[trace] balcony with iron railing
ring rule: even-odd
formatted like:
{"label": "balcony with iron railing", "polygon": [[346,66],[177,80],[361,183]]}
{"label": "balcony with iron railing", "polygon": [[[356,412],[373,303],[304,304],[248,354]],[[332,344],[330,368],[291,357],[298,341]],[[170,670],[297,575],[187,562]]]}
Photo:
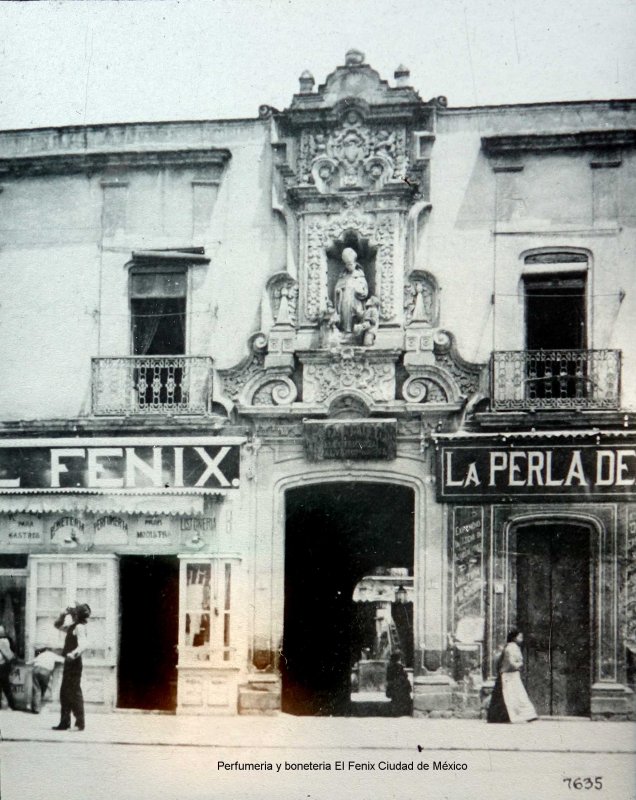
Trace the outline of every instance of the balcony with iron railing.
{"label": "balcony with iron railing", "polygon": [[607,350],[554,350],[498,351],[493,353],[491,364],[492,411],[555,410],[618,410],[620,402],[621,351]]}
{"label": "balcony with iron railing", "polygon": [[210,412],[212,401],[212,358],[205,356],[153,356],[103,357],[92,358],[92,409],[94,415],[140,415],[159,414],[182,415],[204,415]]}

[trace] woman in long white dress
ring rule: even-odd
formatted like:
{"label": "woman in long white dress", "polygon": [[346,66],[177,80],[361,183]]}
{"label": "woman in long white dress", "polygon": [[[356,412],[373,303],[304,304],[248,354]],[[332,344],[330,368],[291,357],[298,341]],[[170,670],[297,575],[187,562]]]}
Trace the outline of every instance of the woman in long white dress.
{"label": "woman in long white dress", "polygon": [[518,723],[530,721],[537,719],[537,713],[527,694],[521,679],[520,671],[523,665],[523,658],[520,646],[523,641],[523,633],[513,628],[507,636],[507,643],[499,660],[498,673],[487,716],[488,722],[505,722]]}

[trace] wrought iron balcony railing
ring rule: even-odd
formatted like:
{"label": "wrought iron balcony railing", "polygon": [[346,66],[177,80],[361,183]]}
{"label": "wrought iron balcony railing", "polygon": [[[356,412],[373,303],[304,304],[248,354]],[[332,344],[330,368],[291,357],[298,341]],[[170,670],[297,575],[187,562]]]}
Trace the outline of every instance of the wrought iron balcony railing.
{"label": "wrought iron balcony railing", "polygon": [[493,353],[491,365],[492,410],[514,410],[571,409],[610,410],[619,408],[620,390],[621,352],[616,350],[534,350],[530,351],[498,351]]}
{"label": "wrought iron balcony railing", "polygon": [[212,397],[212,358],[205,356],[131,356],[127,357],[97,357],[92,359],[92,407],[94,415],[125,415],[162,413],[188,415],[201,415],[210,412]]}

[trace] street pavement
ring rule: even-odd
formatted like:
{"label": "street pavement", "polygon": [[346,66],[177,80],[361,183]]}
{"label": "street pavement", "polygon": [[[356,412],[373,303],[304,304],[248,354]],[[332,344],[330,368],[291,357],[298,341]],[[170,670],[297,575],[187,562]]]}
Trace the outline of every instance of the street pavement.
{"label": "street pavement", "polygon": [[533,800],[596,797],[606,800],[636,800],[636,726],[632,723],[606,723],[583,720],[544,720],[524,725],[490,725],[478,720],[426,720],[422,719],[298,717],[202,717],[126,712],[89,715],[85,732],[50,730],[58,718],[51,713],[33,714],[0,711],[0,795],[3,800],[245,800],[455,800]]}

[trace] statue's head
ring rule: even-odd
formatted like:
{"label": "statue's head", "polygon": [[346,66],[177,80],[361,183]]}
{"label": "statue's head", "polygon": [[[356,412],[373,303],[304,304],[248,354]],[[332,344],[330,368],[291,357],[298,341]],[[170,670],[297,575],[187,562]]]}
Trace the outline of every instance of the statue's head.
{"label": "statue's head", "polygon": [[348,271],[352,271],[356,264],[357,260],[357,253],[353,248],[347,247],[343,249],[341,257],[344,264]]}

